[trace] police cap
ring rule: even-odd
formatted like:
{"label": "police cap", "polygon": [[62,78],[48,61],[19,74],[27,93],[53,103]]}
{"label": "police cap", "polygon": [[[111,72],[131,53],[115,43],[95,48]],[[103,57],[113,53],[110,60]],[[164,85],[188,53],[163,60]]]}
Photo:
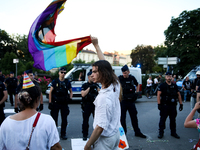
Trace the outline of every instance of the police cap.
{"label": "police cap", "polygon": [[92,73],[92,71],[91,71],[87,73],[87,76],[90,76]]}
{"label": "police cap", "polygon": [[62,67],[58,70],[61,71],[66,71],[66,68]]}
{"label": "police cap", "polygon": [[14,74],[14,72],[12,71],[10,71],[10,74]]}
{"label": "police cap", "polygon": [[24,72],[28,73],[26,74],[33,73],[32,69],[27,70]]}
{"label": "police cap", "polygon": [[126,70],[129,70],[127,65],[125,65],[121,68],[122,72],[128,71]]}
{"label": "police cap", "polygon": [[166,75],[172,75],[171,72],[166,72],[165,76]]}

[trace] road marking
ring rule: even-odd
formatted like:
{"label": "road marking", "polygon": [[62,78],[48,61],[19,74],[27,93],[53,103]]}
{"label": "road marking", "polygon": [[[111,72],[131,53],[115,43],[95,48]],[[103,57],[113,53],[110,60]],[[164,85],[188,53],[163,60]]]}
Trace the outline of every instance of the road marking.
{"label": "road marking", "polygon": [[4,109],[4,113],[15,113],[14,110],[15,109]]}

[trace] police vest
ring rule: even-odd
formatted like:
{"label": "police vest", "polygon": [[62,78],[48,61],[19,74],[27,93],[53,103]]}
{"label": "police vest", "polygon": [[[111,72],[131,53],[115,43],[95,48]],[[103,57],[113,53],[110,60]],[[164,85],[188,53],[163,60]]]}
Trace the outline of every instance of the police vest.
{"label": "police vest", "polygon": [[93,103],[95,99],[98,94],[98,85],[94,83],[90,83],[88,82],[86,83],[85,84],[86,88],[90,87],[90,89],[88,93],[85,97],[82,97],[83,104],[84,103],[88,103],[86,102]]}
{"label": "police vest", "polygon": [[177,102],[178,96],[177,91],[175,87],[175,84],[174,83],[170,83],[172,84],[170,85],[167,84],[166,94],[161,93],[161,103],[166,104],[176,104]]}
{"label": "police vest", "polygon": [[129,78],[131,77],[131,75],[129,75],[130,77],[126,78],[125,78],[121,75],[120,77],[119,75],[120,82],[123,89],[123,99],[126,100],[134,100],[135,98],[135,87],[133,79]]}
{"label": "police vest", "polygon": [[70,99],[69,98],[68,89],[69,91],[68,87],[69,81],[66,79],[62,82],[59,81],[59,79],[56,79],[55,82],[56,82],[56,86],[54,88],[52,92],[52,97],[53,101],[61,104],[67,103]]}

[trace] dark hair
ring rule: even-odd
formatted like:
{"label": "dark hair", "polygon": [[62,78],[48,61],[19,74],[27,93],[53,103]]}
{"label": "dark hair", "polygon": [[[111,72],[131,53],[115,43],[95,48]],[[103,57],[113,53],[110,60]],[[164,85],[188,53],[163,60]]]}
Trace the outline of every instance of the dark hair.
{"label": "dark hair", "polygon": [[34,106],[35,101],[37,101],[37,98],[40,97],[41,93],[41,90],[39,86],[35,86],[27,89],[22,89],[18,95],[21,103],[22,104],[21,107],[26,108],[28,107],[33,108]]}
{"label": "dark hair", "polygon": [[98,60],[100,61],[96,61],[92,66],[98,67],[99,76],[100,78],[99,80],[105,87],[106,88],[112,84],[114,84],[114,85],[118,83],[117,80],[118,82],[118,78],[113,71],[113,70],[109,62],[105,60]]}

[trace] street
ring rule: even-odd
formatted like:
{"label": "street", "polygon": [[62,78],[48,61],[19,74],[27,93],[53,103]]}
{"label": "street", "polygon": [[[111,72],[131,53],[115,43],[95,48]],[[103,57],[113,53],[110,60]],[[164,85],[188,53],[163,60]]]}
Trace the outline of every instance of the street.
{"label": "street", "polygon": [[[138,117],[139,125],[141,132],[147,136],[146,140],[135,136],[135,134],[132,127],[129,115],[127,112],[127,138],[129,146],[129,150],[188,150],[192,148],[196,144],[198,140],[198,133],[197,129],[190,129],[184,128],[184,122],[186,118],[190,111],[190,102],[183,103],[183,111],[180,112],[178,109],[179,105],[177,105],[177,109],[178,113],[176,121],[177,125],[177,133],[180,137],[180,139],[176,139],[170,135],[169,117],[166,122],[166,127],[163,139],[157,139],[158,131],[159,115],[159,111],[157,108],[157,100],[155,95],[152,99],[147,99],[144,95],[143,98],[136,100],[136,106],[138,113]],[[80,104],[69,104],[70,112],[68,119],[69,124],[67,130],[67,134],[68,140],[60,140],[61,146],[66,150],[72,150],[71,145],[71,139],[82,138],[82,117],[81,108]],[[44,109],[41,113],[50,114],[50,110],[48,108],[48,100],[44,95]],[[91,115],[90,120],[89,136],[91,134],[93,129],[92,125],[93,119]],[[13,106],[11,107],[9,102],[6,102],[5,110],[14,108]],[[11,113],[6,113],[6,116],[13,114]],[[61,121],[59,114],[59,125]],[[197,112],[194,116],[197,117]],[[60,132],[60,125],[58,129]]]}

